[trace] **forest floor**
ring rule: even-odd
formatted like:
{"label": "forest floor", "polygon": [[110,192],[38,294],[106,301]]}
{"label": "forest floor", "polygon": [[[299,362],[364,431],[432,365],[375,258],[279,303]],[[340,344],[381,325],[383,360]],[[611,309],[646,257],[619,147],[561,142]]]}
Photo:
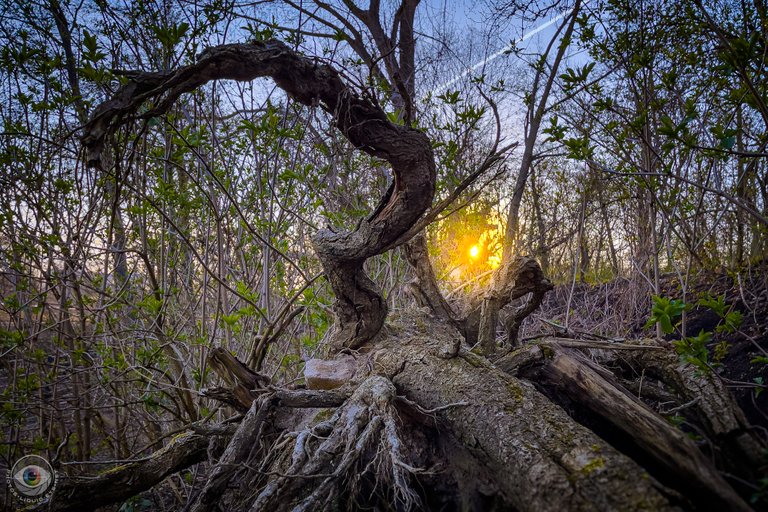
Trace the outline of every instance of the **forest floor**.
{"label": "forest floor", "polygon": [[[723,269],[702,271],[688,277],[686,290],[682,288],[680,276],[667,273],[660,278],[661,296],[684,301],[688,306],[685,312],[685,331],[688,336],[697,336],[701,331],[713,333],[712,341],[707,345],[713,369],[722,377],[753,425],[764,429],[768,438],[768,394],[761,385],[768,384],[768,359],[758,360],[768,354],[768,260],[739,272]],[[617,340],[647,338],[655,334],[653,330],[644,327],[650,315],[651,305],[648,296],[648,284],[624,279],[617,279],[603,284],[570,283],[557,286],[540,307],[526,322],[521,333],[521,339],[531,338],[546,334]],[[701,298],[723,296],[728,311],[741,312],[741,324],[734,333],[715,332],[722,319],[710,308],[697,303]],[[664,337],[671,342],[681,338],[680,324],[675,332]]]}

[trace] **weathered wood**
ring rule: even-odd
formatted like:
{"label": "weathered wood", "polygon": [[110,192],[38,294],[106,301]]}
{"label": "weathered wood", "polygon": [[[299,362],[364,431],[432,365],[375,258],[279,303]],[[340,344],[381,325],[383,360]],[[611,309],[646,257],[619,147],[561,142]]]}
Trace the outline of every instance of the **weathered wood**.
{"label": "weathered wood", "polygon": [[517,257],[499,267],[494,273],[488,290],[483,298],[480,308],[480,317],[478,331],[478,342],[484,354],[491,356],[496,352],[496,329],[499,317],[499,311],[513,300],[517,299],[531,292],[528,302],[517,310],[509,313],[504,322],[508,337],[509,346],[516,346],[518,332],[523,320],[538,307],[546,293],[552,289],[552,285],[543,274],[539,265],[534,259],[527,257]]}
{"label": "weathered wood", "polygon": [[208,357],[208,363],[215,372],[231,386],[241,384],[248,389],[264,388],[270,384],[269,378],[252,370],[244,363],[235,357],[225,349],[220,347],[212,349]]}
{"label": "weathered wood", "polygon": [[97,107],[90,121],[85,125],[82,139],[87,151],[89,165],[99,165],[105,140],[130,116],[136,116],[140,106],[154,100],[153,106],[140,117],[149,118],[166,112],[179,96],[212,80],[223,79],[250,81],[260,77],[269,77],[293,99],[305,105],[319,105],[331,115],[336,126],[357,149],[390,162],[394,178],[391,190],[370,218],[364,219],[353,232],[336,232],[328,228],[318,231],[313,238],[313,245],[336,297],[334,308],[337,318],[334,340],[337,347],[356,348],[373,338],[381,328],[387,313],[387,307],[376,286],[363,271],[364,260],[406,241],[401,238],[430,206],[434,195],[436,174],[433,152],[429,138],[420,131],[390,122],[386,114],[379,106],[348,88],[334,69],[297,53],[279,41],[214,46],[200,54],[197,62],[169,73],[123,73],[131,80],[110,99]]}
{"label": "weathered wood", "polygon": [[421,232],[403,246],[403,252],[407,260],[412,267],[416,277],[410,285],[413,294],[420,306],[429,308],[437,318],[452,325],[466,335],[464,329],[463,323],[439,290],[436,277],[429,256],[426,236]]}
{"label": "weathered wood", "polygon": [[314,408],[337,407],[345,403],[353,393],[351,389],[326,391],[277,389],[252,401],[247,413],[239,424],[191,425],[191,431],[175,436],[168,445],[147,457],[114,467],[96,476],[70,477],[59,473],[59,480],[48,510],[59,512],[84,512],[114,503],[118,503],[149,489],[163,481],[167,476],[206,460],[207,454],[211,449],[210,443],[213,436],[232,437],[218,463],[211,471],[207,482],[192,510],[197,511],[209,510],[224,490],[228,480],[249,455],[253,445],[269,422],[269,413],[275,407],[300,408]]}
{"label": "weathered wood", "polygon": [[[383,348],[374,355],[376,370],[392,377],[398,391],[427,410],[453,403],[470,402],[469,406],[451,407],[435,413],[441,433],[454,437],[482,462],[494,477],[499,496],[515,510],[526,511],[557,510],[675,510],[664,495],[666,491],[637,464],[572,419],[529,384],[504,373],[479,356],[466,352],[453,359],[446,359],[432,353],[435,348],[416,335],[409,344]],[[439,337],[440,326],[430,325],[426,330],[434,337]]]}
{"label": "weathered wood", "polygon": [[[317,390],[301,389],[293,390],[278,388],[271,391],[278,401],[279,406],[291,408],[315,408],[338,407],[351,395],[351,390],[345,388],[330,390]],[[212,388],[202,391],[202,395],[228,404],[243,414],[249,410],[254,400],[258,397],[258,393],[251,393],[247,404],[245,403],[246,397],[236,397],[231,390],[223,388]]]}
{"label": "weathered wood", "polygon": [[[370,456],[387,449],[389,463],[381,467],[397,470],[398,487],[410,491],[424,484],[419,475],[431,467],[413,465],[408,457],[419,456],[404,449],[398,440],[401,433],[419,430],[413,421],[421,422],[424,428],[437,429],[441,447],[454,443],[474,459],[470,466],[483,469],[483,492],[495,496],[500,507],[523,511],[554,510],[675,510],[686,503],[676,491],[683,490],[700,509],[750,510],[728,486],[685,435],[670,426],[631,395],[607,380],[611,374],[552,344],[520,348],[514,358],[502,358],[514,368],[532,369],[537,363],[540,383],[578,400],[631,436],[638,446],[674,475],[667,487],[649,475],[645,469],[573,419],[525,381],[505,373],[484,358],[468,352],[447,359],[440,353],[445,341],[457,335],[451,326],[428,321],[405,336],[396,333],[366,359],[380,376],[367,379],[354,391],[275,390],[255,403],[239,427],[233,441],[214,472],[196,509],[215,502],[232,467],[236,469],[266,421],[266,408],[259,401],[268,399],[275,407],[340,407],[331,418],[298,435],[291,467],[276,468],[253,507],[269,502],[271,510],[288,510],[300,505],[312,509],[326,502],[340,507],[346,491],[344,485],[356,467],[372,468]],[[125,468],[116,470],[123,477],[116,480],[100,479],[101,504],[126,498],[162,480],[163,476],[203,458],[205,444],[197,448],[198,459],[175,462],[174,455],[154,454],[150,459],[168,464],[150,480],[140,475],[138,484],[129,478]],[[370,476],[383,487],[395,481],[375,472]],[[133,474],[146,475],[144,461],[131,469]],[[122,495],[109,487],[126,485],[130,486]],[[63,510],[83,509],[82,500]],[[92,490],[88,480],[76,494]],[[395,413],[393,400],[405,408]],[[459,473],[447,472],[445,478],[456,478]]]}
{"label": "weathered wood", "polygon": [[[621,363],[631,365],[637,371],[645,371],[646,375],[658,379],[681,396],[683,403],[695,402],[683,413],[690,416],[717,445],[717,449],[727,470],[742,477],[755,480],[760,477],[758,470],[764,463],[763,455],[768,448],[764,439],[751,427],[744,414],[719,376],[714,372],[705,373],[700,371],[692,365],[680,363],[678,356],[672,348],[656,351],[643,351],[622,356]],[[648,344],[655,345],[654,340],[646,340]]]}
{"label": "weathered wood", "polygon": [[694,502],[710,505],[717,510],[747,511],[752,510],[722,477],[712,464],[687,436],[617,384],[608,381],[595,370],[589,360],[565,349],[556,349],[553,357],[542,366],[538,373],[542,383],[568,395],[571,399],[585,406],[621,430],[636,442],[659,465],[672,472]]}
{"label": "weathered wood", "polygon": [[337,407],[343,404],[351,395],[352,391],[348,389],[320,390],[293,390],[279,389],[275,391],[275,396],[278,401],[280,406],[294,408],[320,408]]}
{"label": "weathered wood", "polygon": [[529,365],[539,365],[544,363],[545,355],[553,353],[545,344],[530,344],[514,350],[494,361],[494,365],[503,371],[512,375],[517,375],[519,371],[526,369]]}
{"label": "weathered wood", "polygon": [[218,500],[230,482],[230,478],[240,469],[240,465],[248,459],[254,447],[258,442],[265,425],[268,415],[272,408],[273,395],[263,395],[254,401],[251,407],[234,434],[217,464],[211,470],[204,486],[191,509],[192,512],[205,512],[213,508],[213,504]]}
{"label": "weathered wood", "polygon": [[175,437],[167,446],[144,459],[114,467],[97,476],[87,477],[70,477],[60,474],[54,494],[51,499],[47,510],[58,512],[81,512],[90,511],[102,506],[123,501],[163,481],[167,476],[205,460],[211,437],[187,432]]}
{"label": "weathered wood", "polygon": [[247,392],[247,395],[240,393],[237,394],[231,389],[220,387],[219,387],[201,389],[200,394],[201,396],[222,402],[230,406],[240,413],[244,413],[248,411],[250,405],[255,397],[251,392]]}
{"label": "weathered wood", "polygon": [[245,412],[250,408],[253,401],[258,395],[254,390],[265,388],[271,383],[269,378],[252,370],[244,363],[235,357],[225,349],[218,347],[211,351],[208,358],[209,365],[226,383],[230,385],[232,389],[218,388],[205,389],[201,391],[201,395],[221,401],[230,405],[240,412]]}

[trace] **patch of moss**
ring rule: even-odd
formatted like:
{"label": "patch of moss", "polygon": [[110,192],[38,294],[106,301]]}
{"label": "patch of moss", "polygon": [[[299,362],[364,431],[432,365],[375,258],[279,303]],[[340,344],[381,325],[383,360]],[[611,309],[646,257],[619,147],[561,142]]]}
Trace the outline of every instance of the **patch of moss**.
{"label": "patch of moss", "polygon": [[314,425],[321,423],[331,418],[335,411],[335,409],[329,408],[319,410],[312,420],[311,424]]}
{"label": "patch of moss", "polygon": [[550,427],[552,427],[558,434],[557,438],[560,444],[565,447],[573,447],[575,435],[574,431],[571,427],[571,423],[564,421],[556,422],[549,422]]}
{"label": "patch of moss", "polygon": [[118,465],[98,472],[98,475],[103,476],[104,476],[117,473],[123,470],[128,468],[131,464],[121,464],[123,465]]}
{"label": "patch of moss", "polygon": [[515,399],[518,402],[522,401],[524,395],[521,386],[511,382],[507,383],[507,388],[510,393]]}
{"label": "patch of moss", "polygon": [[545,359],[551,359],[554,357],[555,353],[553,349],[549,346],[545,344],[540,344],[539,347],[541,351],[544,358]]}
{"label": "patch of moss", "polygon": [[605,465],[605,460],[601,457],[597,457],[581,468],[580,472],[585,475],[587,475],[595,471],[604,467]]}
{"label": "patch of moss", "polygon": [[483,357],[472,352],[464,352],[460,355],[465,361],[474,367],[481,368],[486,366],[486,361]]}

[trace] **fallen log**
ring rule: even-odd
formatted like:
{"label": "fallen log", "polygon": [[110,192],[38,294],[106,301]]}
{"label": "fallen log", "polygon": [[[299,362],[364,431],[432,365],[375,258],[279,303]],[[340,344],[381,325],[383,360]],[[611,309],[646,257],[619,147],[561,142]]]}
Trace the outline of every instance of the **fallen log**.
{"label": "fallen log", "polygon": [[[751,427],[744,414],[719,376],[714,372],[703,372],[691,365],[681,363],[677,354],[671,348],[660,351],[639,351],[635,353],[625,354],[610,363],[632,369],[632,373],[643,373],[649,379],[656,379],[668,389],[681,397],[681,403],[689,404],[681,413],[702,429],[703,433],[716,444],[714,455],[719,459],[726,470],[750,481],[755,481],[764,476],[757,470],[765,464],[764,454],[768,452],[768,443]],[[649,345],[656,344],[652,339],[644,342]]]}
{"label": "fallen log", "polygon": [[168,476],[205,460],[211,437],[190,432],[186,432],[174,437],[168,445],[148,457],[113,467],[95,476],[69,476],[59,473],[54,493],[51,498],[47,510],[54,512],[82,512],[94,510],[102,506],[123,501],[163,481]]}
{"label": "fallen log", "polygon": [[[611,380],[610,372],[589,362],[577,353],[553,343],[527,346],[505,359],[507,365],[541,385],[580,402],[599,417],[625,432],[654,463],[624,452],[575,420],[527,381],[506,372],[483,357],[464,350],[456,357],[448,357],[443,349],[459,335],[452,326],[428,321],[408,323],[408,328],[396,329],[364,358],[349,385],[332,391],[272,389],[258,394],[224,455],[215,466],[193,510],[204,510],[213,503],[232,510],[314,510],[399,502],[404,511],[464,503],[469,510],[497,509],[527,511],[550,510],[710,510],[751,510],[689,439]],[[147,471],[146,462],[113,470],[94,484],[82,479],[77,496],[100,491],[100,498],[74,501],[71,482],[57,491],[58,510],[73,510],[124,498],[159,482],[171,472],[203,460],[207,443],[195,434],[183,436],[149,460],[164,470]],[[272,408],[305,408],[339,406],[331,415],[318,408],[293,434],[276,432],[268,443],[259,432],[274,426],[266,412]],[[192,458],[180,459],[175,443],[193,443]],[[236,472],[238,491],[221,485],[233,477],[232,468],[251,468]],[[260,451],[250,449],[258,442],[267,442]],[[667,474],[657,478],[657,467],[663,467]],[[131,482],[129,474],[139,475]]]}
{"label": "fallen log", "polygon": [[751,510],[717,471],[711,462],[685,434],[649,408],[641,401],[605,375],[605,371],[577,352],[552,344],[549,349],[554,352],[551,357],[545,359],[536,372],[525,372],[526,377],[551,388],[557,393],[563,393],[619,429],[631,439],[650,457],[678,480],[685,494],[701,505],[706,504],[720,510]]}
{"label": "fallen log", "polygon": [[[487,468],[492,476],[494,488],[508,508],[523,511],[562,510],[676,510],[678,505],[669,498],[676,493],[665,488],[636,463],[576,422],[528,383],[504,373],[479,356],[465,352],[453,359],[446,359],[434,354],[435,346],[416,337],[413,341],[382,349],[375,356],[376,370],[391,377],[399,392],[428,410],[456,402],[468,402],[472,405],[444,409],[434,414],[441,434],[453,437]],[[430,326],[430,332],[440,331],[437,326]]]}

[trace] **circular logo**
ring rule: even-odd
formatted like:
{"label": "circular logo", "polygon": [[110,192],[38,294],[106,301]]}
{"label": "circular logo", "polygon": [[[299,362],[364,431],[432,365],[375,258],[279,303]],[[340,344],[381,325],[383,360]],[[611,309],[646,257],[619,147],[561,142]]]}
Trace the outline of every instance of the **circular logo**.
{"label": "circular logo", "polygon": [[12,467],[7,476],[8,484],[13,494],[20,500],[28,503],[35,502],[40,502],[48,498],[52,493],[55,486],[56,475],[53,469],[47,460],[41,457],[34,455],[28,455],[18,460]]}

